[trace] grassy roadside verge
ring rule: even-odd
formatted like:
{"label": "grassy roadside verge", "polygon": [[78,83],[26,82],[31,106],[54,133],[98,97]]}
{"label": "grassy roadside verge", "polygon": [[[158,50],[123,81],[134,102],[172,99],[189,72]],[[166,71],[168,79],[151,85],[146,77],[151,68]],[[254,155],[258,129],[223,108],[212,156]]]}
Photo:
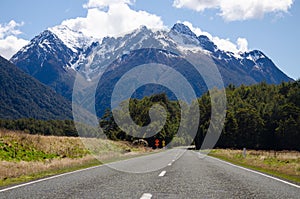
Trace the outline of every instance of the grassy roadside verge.
{"label": "grassy roadside verge", "polygon": [[[143,147],[134,147],[126,142],[114,142],[110,140],[106,140],[93,138],[86,138],[64,137],[50,136],[32,135],[21,132],[17,132],[0,129],[0,188],[12,185],[26,182],[63,173],[69,172],[94,166],[110,162],[126,159],[143,155],[151,153],[151,150]],[[94,157],[99,156],[99,160]]]}
{"label": "grassy roadside verge", "polygon": [[56,175],[74,171],[91,167],[101,165],[101,164],[98,160],[94,159],[91,159],[91,160],[78,164],[71,165],[64,167],[53,169],[45,171],[38,172],[29,174],[24,174],[20,176],[11,178],[1,179],[0,182],[0,188],[4,188],[10,186],[10,185],[14,185],[22,183],[25,183],[30,181],[44,178]]}
{"label": "grassy roadside verge", "polygon": [[234,164],[240,166],[261,172],[276,177],[289,181],[296,184],[300,185],[300,152],[292,151],[281,151],[277,152],[271,151],[266,151],[248,150],[245,157],[243,157],[242,150],[218,149],[213,149],[209,155]]}
{"label": "grassy roadside verge", "polygon": [[0,189],[3,188],[13,185],[17,185],[18,184],[40,179],[52,176],[70,172],[74,171],[102,165],[107,163],[125,160],[132,158],[138,157],[155,153],[157,152],[146,152],[148,153],[144,153],[129,155],[119,157],[115,157],[111,159],[107,159],[104,164],[97,159],[93,158],[92,158],[82,161],[82,159],[78,160],[83,162],[71,165],[70,165],[63,167],[45,171],[30,174],[26,175],[22,175],[18,177],[13,178],[1,179],[0,182]]}

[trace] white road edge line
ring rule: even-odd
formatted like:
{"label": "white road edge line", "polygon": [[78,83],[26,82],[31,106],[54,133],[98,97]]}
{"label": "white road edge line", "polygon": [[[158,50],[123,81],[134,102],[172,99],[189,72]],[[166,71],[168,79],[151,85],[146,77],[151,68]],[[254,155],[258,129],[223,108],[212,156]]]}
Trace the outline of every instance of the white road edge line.
{"label": "white road edge line", "polygon": [[141,197],[140,199],[151,199],[152,198],[152,194],[148,193],[144,193]]}
{"label": "white road edge line", "polygon": [[100,165],[87,168],[73,171],[72,172],[64,173],[58,175],[50,176],[52,177],[43,178],[38,180],[32,181],[25,183],[17,185],[3,189],[0,190],[0,193],[3,192],[14,189],[25,186],[37,183],[44,181],[45,181],[56,178],[64,176],[75,173],[84,171],[93,169],[101,167],[105,165],[105,164],[101,165]]}
{"label": "white road edge line", "polygon": [[240,166],[230,163],[214,157],[208,156],[206,156],[212,159],[214,159],[227,164],[231,166],[245,170],[253,173],[258,174],[265,177],[281,182],[297,188],[300,188],[300,186],[289,182],[275,177],[269,175],[253,170]]}
{"label": "white road edge line", "polygon": [[159,177],[163,177],[166,173],[166,171],[162,171],[159,175]]}

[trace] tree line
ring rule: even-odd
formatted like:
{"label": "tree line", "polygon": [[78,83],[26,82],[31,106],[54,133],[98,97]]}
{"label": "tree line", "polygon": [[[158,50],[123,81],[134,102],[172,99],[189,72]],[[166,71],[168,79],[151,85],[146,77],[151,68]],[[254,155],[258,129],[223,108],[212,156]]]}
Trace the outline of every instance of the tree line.
{"label": "tree line", "polygon": [[[135,99],[131,99],[129,102],[129,107],[130,115],[132,119],[137,125],[142,126],[153,125],[158,125],[162,121],[157,121],[153,122],[150,118],[149,113],[150,108],[157,103],[164,107],[167,112],[166,122],[160,132],[143,132],[143,135],[138,135],[135,129],[129,126],[128,128],[130,131],[130,135],[127,134],[119,128],[115,121],[111,110],[108,109],[100,120],[100,126],[105,134],[109,139],[116,140],[124,140],[132,142],[136,139],[136,137],[142,138],[148,142],[149,146],[154,147],[155,139],[163,140],[167,143],[171,142],[174,138],[176,141],[176,134],[179,127],[180,121],[180,107],[178,101],[170,101],[164,92],[163,94],[157,94],[150,97],[145,97],[141,100]],[[115,110],[114,114],[120,118],[124,118],[124,121],[122,123],[126,124],[125,110],[121,108],[120,110]],[[186,143],[184,139],[182,143]]]}
{"label": "tree line", "polygon": [[[284,82],[279,85],[269,85],[264,83],[248,86],[242,85],[237,88],[233,85],[229,85],[226,89],[227,105],[225,124],[219,139],[215,147],[224,148],[235,148],[239,149],[244,148],[274,150],[300,150],[300,80],[293,82]],[[187,145],[194,143],[199,150],[207,133],[211,119],[211,101],[209,91],[190,105],[176,101],[170,101],[165,94],[156,95],[139,100],[135,99],[130,100],[130,113],[133,120],[141,126],[147,125],[151,122],[149,116],[149,108],[156,103],[164,106],[168,114],[166,123],[163,129],[155,135],[151,137],[147,137],[147,133],[143,136],[148,142],[150,146],[154,146],[154,140],[157,138],[173,145]],[[128,135],[119,128],[114,120],[111,110],[107,110],[105,114],[100,121],[100,125],[104,130],[105,134],[111,139],[133,141],[136,137]],[[190,119],[182,121],[181,128],[186,129],[197,123],[193,117],[194,108],[199,108],[200,114],[199,123],[196,136],[191,135],[183,131],[177,134],[181,119],[181,111],[185,114],[190,115]],[[117,113],[122,115],[122,110]],[[216,90],[210,92],[219,92]]]}
{"label": "tree line", "polygon": [[[269,85],[265,83],[261,83],[257,85],[247,86],[242,85],[242,86],[236,89],[232,84],[226,89],[227,99],[227,109],[225,125],[222,133],[216,147],[229,148],[241,148],[245,147],[255,149],[268,149],[281,150],[285,149],[290,150],[300,150],[300,80],[294,82],[282,83],[279,85]],[[197,133],[205,133],[205,127],[203,131]]]}
{"label": "tree line", "polygon": [[83,124],[81,124],[77,123],[75,128],[75,124],[73,120],[39,120],[31,118],[23,118],[21,119],[12,120],[6,119],[0,119],[0,128],[3,128],[11,130],[20,131],[31,134],[47,135],[58,136],[64,136],[79,137],[78,133],[77,128],[80,128],[81,132],[80,136],[87,137],[100,137],[98,130],[93,128],[93,127]]}
{"label": "tree line", "polygon": [[[269,85],[265,83],[249,86],[242,85],[238,88],[231,84],[226,88],[227,106],[225,122],[221,135],[215,147],[224,148],[235,148],[239,149],[244,148],[274,150],[296,150],[300,151],[300,80],[294,82],[282,83],[279,85]],[[125,140],[131,142],[137,139],[142,138],[148,142],[150,147],[154,147],[155,139],[164,140],[167,144],[171,143],[171,146],[195,144],[198,149],[200,148],[211,122],[211,104],[210,93],[214,92],[218,93],[218,89],[205,94],[190,104],[180,101],[173,101],[169,100],[166,94],[158,94],[140,99],[130,99],[129,103],[130,115],[133,121],[139,126],[158,125],[160,121],[151,122],[149,115],[149,111],[152,106],[158,103],[166,110],[167,115],[166,122],[162,129],[158,132],[145,132],[141,135],[136,134],[134,129],[129,126],[130,135],[121,130],[116,123],[111,110],[106,110],[105,114],[99,120],[99,124],[107,138],[114,140]],[[33,134],[64,136],[79,136],[72,120],[49,120],[19,119],[17,120],[0,120],[0,128],[5,128],[15,130],[21,130]],[[98,130],[83,124],[77,124],[76,127],[84,130],[80,136],[89,137],[103,137]],[[120,118],[125,118],[123,108],[113,111]],[[196,127],[196,135],[190,135],[187,130],[191,127]],[[193,115],[197,108],[200,112],[199,120]],[[190,117],[181,118],[182,115],[187,115]]]}

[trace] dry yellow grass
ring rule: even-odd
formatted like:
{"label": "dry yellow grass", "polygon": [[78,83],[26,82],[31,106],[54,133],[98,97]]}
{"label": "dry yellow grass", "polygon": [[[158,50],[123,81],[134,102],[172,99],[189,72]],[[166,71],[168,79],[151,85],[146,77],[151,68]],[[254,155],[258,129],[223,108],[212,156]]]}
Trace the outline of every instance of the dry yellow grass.
{"label": "dry yellow grass", "polygon": [[28,162],[22,161],[18,162],[10,161],[0,161],[0,180],[5,180],[9,178],[17,178],[24,175],[30,175],[47,171],[47,172],[59,170],[57,169],[64,169],[69,168],[73,166],[79,166],[84,165],[94,160],[93,156],[88,155],[82,158],[74,159],[67,158],[59,159],[54,159],[47,161],[41,162],[43,161],[32,161]]}
{"label": "dry yellow grass", "polygon": [[73,137],[63,137],[51,136],[33,135],[27,134],[23,132],[19,131],[18,132],[7,130],[2,129],[1,131],[0,129],[0,138],[5,141],[8,142],[15,142],[23,146],[29,146],[36,149],[37,150],[42,151],[47,154],[56,154],[62,157],[82,157],[82,156],[87,154],[88,152],[79,138]]}
{"label": "dry yellow grass", "polygon": [[102,163],[115,159],[137,155],[149,151],[149,149],[143,148],[135,148],[126,142],[115,142],[110,140],[106,140],[94,138],[63,137],[52,136],[32,135],[21,132],[16,132],[2,129],[0,132],[0,142],[5,143],[10,147],[10,143],[17,143],[17,146],[20,146],[41,151],[47,154],[55,154],[56,158],[41,160],[43,161],[18,161],[13,159],[8,161],[0,157],[0,181],[13,178],[17,178],[26,175],[26,176],[39,173],[59,170],[76,166],[79,166],[87,164],[91,162],[95,162],[96,157]]}
{"label": "dry yellow grass", "polygon": [[241,150],[221,149],[212,150],[211,155],[224,158],[228,160],[232,160],[233,162],[251,166],[264,170],[285,175],[289,176],[297,181],[300,181],[300,152],[296,151],[276,151],[254,150],[247,150],[246,157],[243,157],[243,151]]}

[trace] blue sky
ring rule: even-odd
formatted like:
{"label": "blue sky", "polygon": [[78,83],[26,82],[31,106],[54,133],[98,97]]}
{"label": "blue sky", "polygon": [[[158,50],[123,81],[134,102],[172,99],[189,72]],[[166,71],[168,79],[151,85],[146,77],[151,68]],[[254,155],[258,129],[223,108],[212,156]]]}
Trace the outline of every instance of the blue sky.
{"label": "blue sky", "polygon": [[250,0],[246,1],[220,0],[213,0],[209,1],[201,0],[100,0],[26,0],[22,1],[18,0],[2,0],[0,6],[0,55],[5,56],[7,58],[31,39],[38,34],[49,27],[53,27],[62,23],[76,29],[82,29],[86,35],[103,37],[105,35],[109,35],[113,36],[119,33],[125,32],[142,24],[155,28],[169,28],[178,21],[184,22],[194,27],[194,31],[203,34],[209,35],[218,46],[221,45],[226,49],[236,48],[237,50],[250,49],[248,50],[257,49],[261,50],[274,61],[276,65],[288,75],[295,79],[300,79],[300,65],[298,60],[300,56],[300,52],[299,48],[300,44],[300,30],[299,26],[300,12],[300,5],[299,1],[288,0]]}

